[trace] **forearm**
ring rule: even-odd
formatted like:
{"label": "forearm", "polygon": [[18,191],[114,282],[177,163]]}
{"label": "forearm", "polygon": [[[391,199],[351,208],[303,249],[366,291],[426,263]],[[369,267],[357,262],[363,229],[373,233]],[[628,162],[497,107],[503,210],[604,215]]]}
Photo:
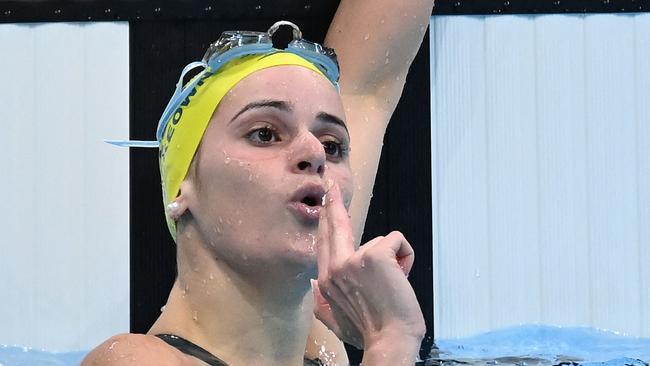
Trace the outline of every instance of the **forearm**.
{"label": "forearm", "polygon": [[355,174],[355,192],[350,206],[357,242],[360,240],[372,192],[383,140],[387,125],[402,93],[408,70],[419,48],[428,25],[434,1],[430,0],[342,0],[326,37],[326,44],[336,50],[341,68],[340,87],[352,143],[351,166]]}
{"label": "forearm", "polygon": [[305,353],[305,357],[308,359],[319,359],[327,364],[336,365],[347,365],[349,361],[342,341],[337,338],[335,334],[330,331],[322,322],[314,318],[309,336],[308,337]]}
{"label": "forearm", "polygon": [[401,94],[405,75],[419,48],[428,25],[434,0],[341,0],[339,7],[327,35],[325,43],[338,51],[341,68],[341,82],[342,94],[357,94],[393,93]]}
{"label": "forearm", "polygon": [[362,366],[414,366],[419,350],[421,340],[413,337],[407,337],[396,335],[391,337],[384,337],[374,342],[364,350],[364,354],[362,362]]}

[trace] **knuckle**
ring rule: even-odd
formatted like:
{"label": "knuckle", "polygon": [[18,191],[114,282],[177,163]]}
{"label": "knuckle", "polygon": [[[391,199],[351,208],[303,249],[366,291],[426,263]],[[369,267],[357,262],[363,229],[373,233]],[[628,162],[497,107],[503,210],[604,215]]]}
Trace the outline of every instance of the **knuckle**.
{"label": "knuckle", "polygon": [[392,238],[390,239],[396,240],[407,241],[403,233],[399,231],[393,231],[388,234],[388,236]]}
{"label": "knuckle", "polygon": [[329,276],[329,280],[332,281],[342,278],[345,275],[346,271],[346,266],[342,263],[332,263],[329,268],[328,270]]}
{"label": "knuckle", "polygon": [[382,257],[381,252],[378,247],[372,247],[362,253],[361,257],[361,261],[366,264],[374,264],[381,261]]}

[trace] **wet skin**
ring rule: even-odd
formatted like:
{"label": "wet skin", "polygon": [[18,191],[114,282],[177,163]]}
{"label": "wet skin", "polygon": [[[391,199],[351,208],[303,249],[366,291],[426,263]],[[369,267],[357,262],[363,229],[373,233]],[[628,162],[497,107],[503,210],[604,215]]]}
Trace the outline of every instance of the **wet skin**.
{"label": "wet skin", "polygon": [[335,180],[341,188],[345,201],[350,202],[353,189],[348,150],[350,143],[348,132],[344,124],[345,114],[339,95],[327,79],[306,68],[295,66],[281,66],[259,71],[242,80],[221,101],[205,133],[194,162],[194,170],[181,187],[181,196],[187,199],[187,208],[203,243],[208,246],[210,253],[244,278],[271,281],[303,275],[308,288],[308,279],[316,276],[316,258],[315,241],[318,231],[318,211],[322,202],[308,201],[309,205],[300,202],[301,195],[316,196]]}

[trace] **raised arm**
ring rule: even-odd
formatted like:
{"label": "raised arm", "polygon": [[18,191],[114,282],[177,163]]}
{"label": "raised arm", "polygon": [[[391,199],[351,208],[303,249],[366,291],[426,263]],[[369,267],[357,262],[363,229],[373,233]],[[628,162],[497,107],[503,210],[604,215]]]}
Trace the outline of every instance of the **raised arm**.
{"label": "raised arm", "polygon": [[[341,92],[352,142],[351,163],[355,178],[355,192],[350,208],[351,219],[356,243],[360,243],[379,161],[385,131],[401,95],[408,70],[419,48],[428,25],[434,1],[430,0],[342,0],[326,37],[325,43],[336,50],[341,68]],[[346,363],[345,351],[335,335],[327,330],[319,321],[315,321],[305,353],[312,358],[318,356],[323,344],[339,365]]]}
{"label": "raised arm", "polygon": [[428,25],[434,2],[433,0],[342,0],[327,34],[325,43],[336,50],[341,68],[341,93],[346,112],[352,143],[351,162],[355,178],[355,192],[350,210],[356,239],[359,244],[367,213],[381,151],[385,131],[401,95],[408,70],[419,48]]}

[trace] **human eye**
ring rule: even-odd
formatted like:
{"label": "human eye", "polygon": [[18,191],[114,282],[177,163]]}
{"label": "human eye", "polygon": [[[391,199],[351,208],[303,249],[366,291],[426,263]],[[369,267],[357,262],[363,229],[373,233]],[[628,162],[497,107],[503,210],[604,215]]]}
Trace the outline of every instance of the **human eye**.
{"label": "human eye", "polygon": [[246,136],[250,141],[256,144],[261,145],[268,145],[280,141],[278,134],[271,126],[264,126],[255,128],[249,132]]}
{"label": "human eye", "polygon": [[333,160],[337,161],[342,159],[348,155],[349,148],[346,144],[342,143],[335,139],[331,137],[327,138],[323,138],[321,141],[325,152],[328,157]]}

